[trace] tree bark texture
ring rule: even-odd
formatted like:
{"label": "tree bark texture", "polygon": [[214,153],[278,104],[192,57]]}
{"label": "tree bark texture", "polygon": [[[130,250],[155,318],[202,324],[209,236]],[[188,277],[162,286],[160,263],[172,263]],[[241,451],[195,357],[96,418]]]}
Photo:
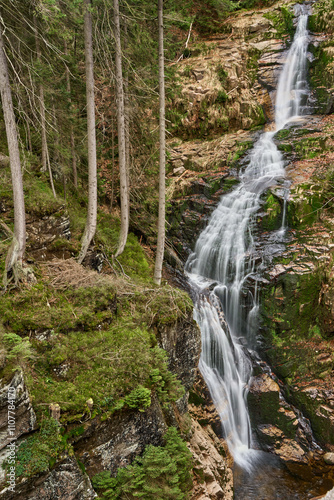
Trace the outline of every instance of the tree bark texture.
{"label": "tree bark texture", "polygon": [[159,114],[159,139],[160,143],[159,154],[159,202],[158,225],[158,233],[156,257],[154,275],[154,280],[156,284],[161,284],[162,267],[164,255],[165,233],[165,148],[165,94],[164,71],[164,50],[163,11],[163,0],[158,0],[158,22],[159,26],[158,30],[159,36],[159,105],[160,109]]}
{"label": "tree bark texture", "polygon": [[[47,147],[46,127],[45,108],[44,93],[44,89],[42,83],[38,84],[39,90],[39,99],[40,109],[41,131],[41,151],[42,171],[46,173],[47,167],[47,158],[48,154]],[[34,18],[35,40],[37,59],[40,63],[41,59],[41,52],[39,40],[38,36],[37,21],[35,15]]]}
{"label": "tree bark texture", "polygon": [[6,57],[1,24],[0,26],[0,89],[9,153],[13,192],[14,210],[14,233],[13,240],[6,259],[5,275],[18,264],[22,266],[22,259],[25,251],[26,237],[25,209],[22,176],[17,132],[10,85],[9,78],[7,61]]}
{"label": "tree bark texture", "polygon": [[[131,181],[130,183],[131,176],[130,171],[131,167],[130,162],[130,109],[129,86],[129,75],[128,77],[129,70],[129,66],[126,62],[124,82],[124,112],[125,134],[125,158],[127,178],[128,194],[128,199],[130,201]],[[127,21],[124,17],[123,24],[124,22],[124,49],[125,55],[127,50]],[[130,211],[130,203],[128,200],[128,210]]]}
{"label": "tree bark texture", "polygon": [[86,79],[87,120],[88,159],[88,212],[86,226],[82,239],[80,252],[78,262],[81,263],[85,257],[89,246],[95,234],[97,217],[97,169],[96,146],[95,111],[94,84],[94,72],[93,55],[92,32],[91,0],[85,0],[84,34],[85,36],[85,57]]}
{"label": "tree bark texture", "polygon": [[[78,187],[77,164],[76,162],[75,143],[73,125],[71,121],[70,132],[70,143],[71,147],[72,165],[73,183],[76,190]],[[66,76],[66,88],[69,98],[69,102],[71,108],[71,91],[70,76],[70,72],[68,67],[66,64],[66,70],[65,68]],[[68,54],[67,43],[65,39],[64,44],[64,54],[66,55]]]}
{"label": "tree bark texture", "polygon": [[120,27],[119,4],[118,0],[113,0],[114,14],[114,33],[116,49],[115,56],[116,78],[116,90],[117,112],[118,142],[119,160],[120,182],[121,219],[121,226],[117,250],[115,256],[116,257],[120,255],[123,251],[127,240],[129,224],[129,199],[126,162],[125,137],[125,124],[124,101],[123,79],[122,72],[122,57],[121,46]]}

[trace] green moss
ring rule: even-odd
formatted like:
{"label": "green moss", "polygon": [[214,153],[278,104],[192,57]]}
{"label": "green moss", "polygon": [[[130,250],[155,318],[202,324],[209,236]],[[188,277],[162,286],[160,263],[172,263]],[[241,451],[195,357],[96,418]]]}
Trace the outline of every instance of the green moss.
{"label": "green moss", "polygon": [[47,179],[43,174],[40,178],[31,174],[24,177],[24,196],[26,212],[40,217],[56,213],[62,207],[64,202],[59,198],[55,199],[52,192],[50,185]]}
{"label": "green moss", "polygon": [[263,209],[267,214],[262,218],[261,223],[262,227],[267,231],[270,230],[274,230],[280,228],[282,223],[282,203],[280,199],[271,192],[269,192],[266,197]]}
{"label": "green moss", "polygon": [[60,333],[64,333],[75,330],[89,330],[111,321],[115,312],[115,290],[112,285],[74,289],[70,289],[61,293],[40,284],[34,286],[30,289],[26,289],[12,296],[6,295],[1,302],[0,309],[2,320],[9,330],[23,335],[32,331],[55,330]]}
{"label": "green moss", "polygon": [[277,10],[268,12],[263,14],[263,17],[267,18],[272,22],[274,27],[277,31],[277,35],[276,36],[280,37],[284,35],[288,35],[292,36],[294,32],[293,17],[294,19],[293,11],[287,6],[284,5],[280,7],[280,11]]}
{"label": "green moss", "polygon": [[[146,395],[155,390],[162,404],[178,398],[182,395],[181,385],[168,370],[165,352],[156,346],[155,337],[148,327],[176,323],[179,319],[190,316],[193,304],[185,293],[168,286],[152,288],[147,291],[134,287],[130,293],[121,290],[117,300],[115,287],[111,284],[95,287],[72,289],[59,292],[43,284],[35,286],[4,297],[0,305],[0,313],[5,324],[2,335],[19,340],[18,347],[25,346],[26,340],[20,338],[30,333],[29,354],[34,356],[34,363],[26,362],[26,372],[27,384],[35,407],[40,414],[41,404],[58,403],[62,410],[62,421],[80,420],[84,414],[89,413],[86,402],[89,398],[93,398],[95,408],[101,413],[122,408],[126,403],[129,408],[127,395],[141,387]],[[140,408],[145,409],[148,405],[139,403]]]}
{"label": "green moss", "polygon": [[283,152],[288,153],[292,152],[293,149],[292,144],[288,143],[281,143],[278,145],[278,149]]}
{"label": "green moss", "polygon": [[319,271],[312,274],[299,275],[291,274],[285,274],[277,280],[277,283],[266,291],[264,297],[264,316],[271,331],[275,333],[278,337],[289,338],[293,335],[293,339],[302,339],[309,338],[310,334],[310,327],[315,326],[317,322],[319,311],[318,297],[320,292],[322,280],[322,273],[320,269]]}
{"label": "green moss", "polygon": [[287,139],[291,133],[291,129],[281,129],[283,130],[279,130],[275,135],[275,138],[279,141],[281,141]]}
{"label": "green moss", "polygon": [[298,406],[306,417],[310,419],[312,426],[312,431],[318,442],[327,446],[329,444],[334,445],[334,440],[333,427],[329,423],[331,413],[327,408],[326,401],[319,401],[319,399],[314,397],[307,391],[296,390],[292,387],[290,387],[290,396]]}
{"label": "green moss", "polygon": [[110,500],[123,498],[126,499],[144,498],[148,500],[187,500],[192,485],[190,472],[192,467],[192,456],[186,445],[182,440],[175,428],[171,426],[168,430],[165,436],[166,443],[164,447],[157,447],[150,445],[146,447],[143,456],[136,458],[132,465],[118,470],[117,478],[112,478],[108,472],[102,472],[93,478],[93,487],[102,492],[102,498]]}
{"label": "green moss", "polygon": [[178,318],[187,317],[191,312],[193,308],[193,303],[187,294],[180,290],[169,287],[165,287],[155,294],[150,303],[150,309],[153,316],[152,323],[161,325],[172,324],[176,322]]}
{"label": "green moss", "polygon": [[220,104],[224,104],[227,101],[228,97],[228,96],[224,90],[218,92],[215,102]]}
{"label": "green moss", "polygon": [[20,444],[17,450],[16,457],[16,476],[19,477],[21,476],[28,477],[47,471],[50,467],[50,462],[54,463],[58,455],[64,448],[59,432],[60,426],[58,422],[51,418],[44,418],[42,422],[40,430],[36,433],[31,435]]}
{"label": "green moss", "polygon": [[289,227],[300,229],[307,227],[317,220],[321,208],[326,200],[324,200],[324,193],[317,190],[308,184],[301,184],[291,190],[291,198],[287,207],[287,216]]}
{"label": "green moss", "polygon": [[[235,167],[237,163],[240,158],[253,146],[253,141],[245,141],[243,142],[239,142],[236,149],[233,153],[229,153],[227,160],[227,165],[230,167]],[[223,183],[227,182],[236,181],[233,179],[228,179]]]}
{"label": "green moss", "polygon": [[216,68],[217,75],[220,82],[223,86],[225,85],[227,77],[228,77],[228,72],[223,68],[221,64],[219,64]]}
{"label": "green moss", "polygon": [[315,157],[323,153],[326,149],[326,137],[307,137],[309,138],[304,138],[294,141],[294,148],[298,155],[302,159],[310,159]]}

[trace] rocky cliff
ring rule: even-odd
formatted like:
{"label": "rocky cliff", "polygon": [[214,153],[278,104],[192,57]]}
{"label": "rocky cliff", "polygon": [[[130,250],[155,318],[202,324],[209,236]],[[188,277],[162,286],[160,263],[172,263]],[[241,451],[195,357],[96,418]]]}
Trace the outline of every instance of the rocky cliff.
{"label": "rocky cliff", "polygon": [[[28,339],[38,357],[32,363],[22,356],[24,345],[16,337],[6,338],[6,354],[12,356],[7,364],[1,359],[0,425],[3,463],[9,455],[6,414],[9,386],[17,393],[15,434],[20,467],[15,494],[10,491],[3,472],[0,498],[90,499],[97,497],[90,480],[103,470],[116,475],[117,469],[128,465],[150,445],[162,446],[167,427],[176,426],[187,441],[193,457],[193,500],[233,498],[232,460],[221,437],[221,424],[197,368],[200,351],[200,334],[192,318],[192,306],[185,294],[166,287],[160,292],[147,283],[129,283],[119,268],[115,269],[102,252],[92,252],[89,261],[98,270],[110,268],[107,280],[91,270],[80,274],[70,258],[77,252],[76,244],[67,240],[76,230],[63,207],[56,204],[48,215],[40,204],[40,215],[32,210],[28,223],[28,251],[30,262],[37,265],[40,283],[3,301],[1,335],[10,333]],[[254,376],[249,392],[250,412],[259,446],[280,456],[295,475],[322,474],[333,481],[333,466],[323,460],[324,451],[333,452],[334,399],[333,390],[333,324],[334,292],[332,251],[334,247],[332,202],[333,194],[333,53],[329,33],[333,31],[333,16],[325,0],[319,0],[311,24],[310,72],[315,115],[281,133],[277,140],[286,157],[290,186],[288,208],[289,235],[284,245],[271,242],[270,231],[281,226],[284,197],[278,186],[268,191],[257,219],[258,258],[264,261],[267,269],[261,278],[262,325],[258,345],[268,364],[254,362]],[[167,261],[181,269],[220,197],[238,183],[238,176],[248,152],[263,126],[271,127],[275,87],[293,25],[290,2],[280,1],[268,8],[238,13],[222,23],[221,32],[200,41],[196,32],[189,46],[189,57],[177,63],[182,90],[168,105],[172,113],[173,137],[169,140]],[[120,266],[145,276],[147,263],[134,239]],[[11,209],[6,200],[0,200],[1,213],[9,214]],[[33,464],[32,447],[38,448],[41,462]],[[67,267],[60,263],[53,257],[67,258]],[[15,342],[21,346],[19,355],[12,350]],[[60,425],[49,424],[49,413]],[[108,231],[111,220],[103,214]],[[324,450],[317,450],[314,437]],[[116,334],[123,340],[114,344]],[[135,364],[140,368],[133,374]]]}

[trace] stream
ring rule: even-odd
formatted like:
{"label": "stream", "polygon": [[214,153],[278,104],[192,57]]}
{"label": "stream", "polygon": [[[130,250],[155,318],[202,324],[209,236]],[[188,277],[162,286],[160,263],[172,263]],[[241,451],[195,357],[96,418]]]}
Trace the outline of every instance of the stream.
{"label": "stream", "polygon": [[[259,311],[259,296],[256,284],[264,265],[256,259],[254,235],[255,216],[261,207],[261,196],[269,187],[280,186],[286,200],[290,185],[285,177],[285,161],[274,141],[275,134],[290,123],[311,112],[308,104],[310,93],[307,81],[308,51],[309,36],[307,26],[310,6],[297,4],[294,9],[297,23],[294,39],[288,51],[278,82],[275,107],[275,130],[263,133],[253,147],[247,164],[239,176],[240,183],[234,190],[224,196],[213,213],[207,226],[198,238],[194,251],[189,257],[185,268],[193,293],[195,305],[194,316],[201,330],[202,340],[202,352],[199,366],[221,420],[223,433],[235,463],[235,499],[300,499],[311,498],[327,491],[322,485],[312,487],[292,477],[276,457],[254,449],[247,400],[247,388],[252,375],[252,362],[249,353],[255,350]],[[273,242],[284,243],[286,229],[285,200],[281,228],[270,236]]]}

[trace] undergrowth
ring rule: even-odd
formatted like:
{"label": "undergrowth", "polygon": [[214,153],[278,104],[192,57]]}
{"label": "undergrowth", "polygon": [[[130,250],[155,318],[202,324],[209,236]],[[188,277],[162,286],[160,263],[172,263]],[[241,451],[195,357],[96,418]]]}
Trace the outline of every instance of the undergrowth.
{"label": "undergrowth", "polygon": [[188,498],[192,486],[190,473],[192,465],[192,455],[174,427],[170,427],[165,436],[166,443],[164,447],[159,447],[150,445],[146,447],[142,457],[136,458],[132,465],[119,469],[116,478],[110,477],[110,473],[106,471],[96,475],[93,479],[93,484],[96,489],[102,493],[102,498],[106,500],[128,499],[143,498],[150,500],[184,500]]}

